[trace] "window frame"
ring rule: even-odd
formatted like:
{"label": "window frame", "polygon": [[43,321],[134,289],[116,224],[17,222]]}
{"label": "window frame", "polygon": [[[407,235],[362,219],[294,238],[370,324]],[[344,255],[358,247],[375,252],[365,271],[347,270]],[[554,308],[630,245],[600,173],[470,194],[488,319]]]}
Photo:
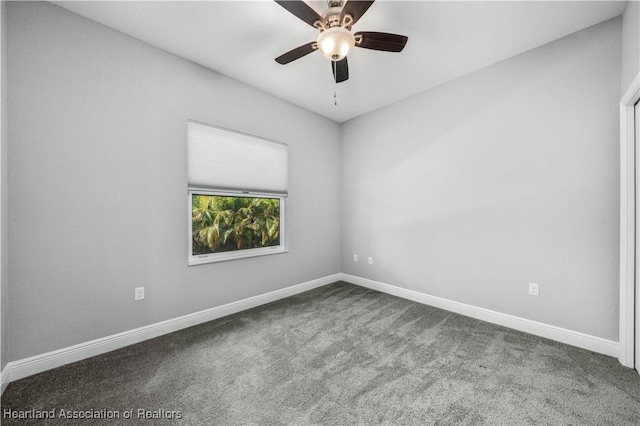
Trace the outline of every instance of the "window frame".
{"label": "window frame", "polygon": [[[189,187],[187,192],[188,196],[188,266],[190,266],[228,261],[232,260],[277,254],[288,252],[286,241],[286,201],[287,195],[283,194],[263,192],[235,191]],[[193,195],[203,195],[254,198],[268,198],[279,199],[280,203],[280,221],[279,225],[280,245],[274,246],[245,249],[198,255],[193,255],[193,231],[192,208]]]}

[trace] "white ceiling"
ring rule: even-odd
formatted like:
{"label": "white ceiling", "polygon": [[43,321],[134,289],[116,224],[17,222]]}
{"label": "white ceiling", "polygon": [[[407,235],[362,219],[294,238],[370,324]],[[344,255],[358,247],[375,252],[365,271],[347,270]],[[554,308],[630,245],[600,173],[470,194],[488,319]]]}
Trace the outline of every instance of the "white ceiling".
{"label": "white ceiling", "polygon": [[[377,0],[354,27],[354,31],[380,31],[406,35],[410,38],[403,52],[391,53],[355,48],[348,58],[350,79],[335,86],[329,62],[317,51],[287,65],[278,65],[273,59],[286,51],[316,39],[318,32],[271,0],[250,1],[201,1],[53,2],[60,6],[175,54],[334,120],[341,122],[446,82],[621,14],[625,6],[625,1],[532,1],[467,2],[451,1],[403,1]],[[325,9],[326,1],[307,1],[319,14]],[[333,103],[334,87],[337,91],[338,106]]]}

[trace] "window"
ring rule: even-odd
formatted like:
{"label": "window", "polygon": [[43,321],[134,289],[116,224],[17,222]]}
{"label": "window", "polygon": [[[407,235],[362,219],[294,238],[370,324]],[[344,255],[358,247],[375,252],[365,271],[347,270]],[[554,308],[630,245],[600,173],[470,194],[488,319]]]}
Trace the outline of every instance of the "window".
{"label": "window", "polygon": [[275,253],[284,251],[283,238],[283,227],[284,197],[268,196],[250,196],[243,194],[235,194],[190,190],[189,193],[191,217],[191,242],[190,263],[194,264],[213,261],[227,260],[244,257]]}
{"label": "window", "polygon": [[191,265],[286,252],[285,243],[285,200],[287,196],[287,145],[188,120],[188,169],[189,243],[188,264]]}

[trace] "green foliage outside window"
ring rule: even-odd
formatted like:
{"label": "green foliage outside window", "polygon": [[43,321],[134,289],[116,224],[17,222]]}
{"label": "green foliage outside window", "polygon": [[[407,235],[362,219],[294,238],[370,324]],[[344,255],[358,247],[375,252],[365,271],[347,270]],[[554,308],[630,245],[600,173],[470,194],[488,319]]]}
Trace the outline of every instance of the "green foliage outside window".
{"label": "green foliage outside window", "polygon": [[192,194],[192,255],[198,255],[237,250],[276,246],[280,244],[280,200],[276,198],[237,197],[212,195],[198,195]]}

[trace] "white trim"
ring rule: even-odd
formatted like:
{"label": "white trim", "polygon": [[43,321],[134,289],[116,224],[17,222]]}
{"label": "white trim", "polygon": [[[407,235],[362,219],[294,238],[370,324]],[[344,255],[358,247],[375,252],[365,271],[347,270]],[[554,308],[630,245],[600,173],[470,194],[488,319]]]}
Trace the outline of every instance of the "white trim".
{"label": "white trim", "polygon": [[8,373],[7,382],[18,380],[25,377],[127,346],[226,316],[288,297],[332,283],[340,280],[342,274],[335,274],[324,277],[234,302],[150,325],[76,345],[8,363],[5,369]]}
{"label": "white trim", "polygon": [[343,281],[456,313],[589,350],[611,356],[617,356],[619,346],[617,342],[554,326],[454,301],[344,273],[338,273],[289,287],[187,315],[61,349],[8,363],[0,374],[2,392],[10,382],[71,363],[183,329],[272,302],[339,281]]}
{"label": "white trim", "polygon": [[[6,52],[6,48],[3,48],[3,44],[6,37],[5,32],[6,24],[5,3],[3,0],[0,4],[0,369],[2,366],[2,286],[2,267],[3,257],[1,243],[5,237],[2,233],[2,204],[1,200],[9,194],[2,194],[2,176],[4,172],[2,159],[1,146],[4,138],[5,130],[3,127],[2,117],[7,114],[4,108],[4,100],[6,97],[6,88],[2,81],[2,75],[6,71],[4,68]],[[6,387],[4,373],[4,368],[0,373],[0,396]]]}
{"label": "white trim", "polygon": [[618,343],[613,341],[566,329],[526,319],[438,297],[376,281],[347,274],[342,274],[342,280],[357,285],[407,299],[415,302],[432,306],[473,318],[503,326],[592,351],[614,357],[618,356]]}
{"label": "white trim", "polygon": [[9,383],[9,367],[5,365],[5,368],[0,371],[0,396],[3,394]]}
{"label": "white trim", "polygon": [[[637,276],[634,283],[634,309],[635,321],[633,326],[634,332],[634,367],[636,371],[640,373],[640,298],[640,289]],[[635,134],[635,146],[640,145],[640,100],[634,105],[635,125],[634,130]],[[640,188],[638,166],[640,163],[638,148],[636,148],[636,154],[635,158],[636,164],[636,188]],[[635,270],[637,271],[640,260],[638,249],[635,249]],[[635,246],[636,248],[640,246],[640,236],[638,233],[636,225],[635,239],[636,243]],[[638,197],[636,193],[636,224],[640,222],[638,219]],[[638,86],[638,99],[640,96],[640,83]]]}
{"label": "white trim", "polygon": [[622,365],[634,368],[634,308],[636,247],[635,211],[636,199],[636,157],[634,135],[634,115],[633,106],[640,98],[640,74],[638,74],[625,93],[620,102],[620,152],[621,158],[620,171],[621,175],[620,188],[621,193],[620,202],[620,286],[619,351],[618,358]]}

